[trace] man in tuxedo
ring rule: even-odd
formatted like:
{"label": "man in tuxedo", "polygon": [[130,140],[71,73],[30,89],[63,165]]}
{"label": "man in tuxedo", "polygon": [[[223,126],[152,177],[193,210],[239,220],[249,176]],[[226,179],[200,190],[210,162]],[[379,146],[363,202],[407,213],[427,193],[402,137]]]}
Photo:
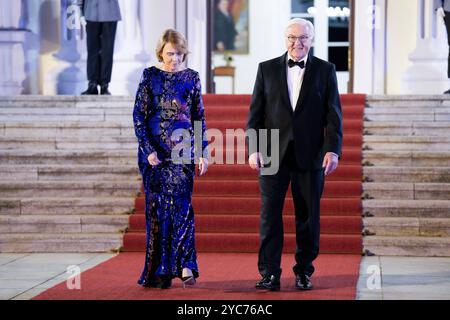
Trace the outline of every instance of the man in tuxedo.
{"label": "man in tuxedo", "polygon": [[286,53],[279,57],[259,64],[248,119],[247,128],[261,133],[260,129],[279,130],[279,145],[268,145],[270,153],[279,152],[280,163],[277,173],[270,175],[262,174],[266,165],[261,144],[258,149],[249,147],[249,163],[252,168],[260,171],[259,180],[262,202],[260,228],[260,243],[258,266],[262,279],[256,283],[256,288],[274,291],[280,290],[281,262],[283,242],[283,229],[282,212],[286,193],[290,182],[295,207],[296,241],[295,265],[293,269],[296,278],[295,287],[300,290],[309,290],[313,287],[311,277],[314,271],[313,262],[319,254],[320,220],[320,200],[324,185],[325,176],[331,174],[337,167],[342,145],[342,114],[335,69],[334,65],[309,54],[314,36],[314,27],[310,21],[296,18],[289,22],[285,32]]}
{"label": "man in tuxedo", "polygon": [[[442,18],[446,27],[448,39],[448,44],[450,49],[450,0],[434,0],[434,8],[437,12],[438,18]],[[448,78],[450,78],[450,50],[449,48],[448,65],[448,71],[447,69]],[[446,91],[445,90],[444,94],[450,94],[450,89]]]}
{"label": "man in tuxedo", "polygon": [[111,78],[115,38],[117,26],[117,22],[121,20],[121,14],[118,0],[78,0],[78,4],[81,10],[82,22],[86,26],[87,42],[87,76],[89,81],[88,88],[82,95],[98,95],[98,86],[100,86],[100,93],[103,95],[110,95],[108,88]]}

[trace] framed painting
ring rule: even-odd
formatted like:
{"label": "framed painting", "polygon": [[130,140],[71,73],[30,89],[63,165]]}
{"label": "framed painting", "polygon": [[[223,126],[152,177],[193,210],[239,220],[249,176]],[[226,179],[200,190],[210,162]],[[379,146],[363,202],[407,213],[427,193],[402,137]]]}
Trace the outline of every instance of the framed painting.
{"label": "framed painting", "polygon": [[215,53],[248,54],[249,50],[249,0],[214,0],[213,17],[213,47]]}

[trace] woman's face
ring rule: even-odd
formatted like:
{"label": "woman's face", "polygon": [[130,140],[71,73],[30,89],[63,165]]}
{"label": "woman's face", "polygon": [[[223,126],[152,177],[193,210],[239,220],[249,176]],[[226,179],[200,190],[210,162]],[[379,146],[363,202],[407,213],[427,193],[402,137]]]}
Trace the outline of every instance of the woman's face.
{"label": "woman's face", "polygon": [[164,46],[162,54],[163,62],[164,66],[167,71],[176,71],[181,67],[183,60],[184,54],[180,52],[169,42]]}

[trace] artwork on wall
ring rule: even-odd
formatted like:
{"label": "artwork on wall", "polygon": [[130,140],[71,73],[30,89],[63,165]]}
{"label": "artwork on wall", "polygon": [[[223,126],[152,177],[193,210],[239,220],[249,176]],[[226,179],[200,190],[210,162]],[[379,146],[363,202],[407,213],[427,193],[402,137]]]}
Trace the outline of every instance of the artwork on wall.
{"label": "artwork on wall", "polygon": [[214,0],[214,13],[213,40],[214,52],[218,53],[241,54],[248,54],[249,50],[249,0]]}

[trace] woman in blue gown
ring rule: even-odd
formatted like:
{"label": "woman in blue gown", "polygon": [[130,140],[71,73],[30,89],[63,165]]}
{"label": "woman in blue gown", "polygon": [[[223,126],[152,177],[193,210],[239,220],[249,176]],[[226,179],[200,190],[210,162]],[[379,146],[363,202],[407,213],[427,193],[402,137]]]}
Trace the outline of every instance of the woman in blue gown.
{"label": "woman in blue gown", "polygon": [[[194,222],[194,213],[191,202],[195,171],[195,162],[199,164],[199,175],[206,173],[208,165],[207,152],[206,128],[199,75],[196,71],[182,67],[188,53],[186,41],[182,33],[169,29],[164,32],[159,42],[156,52],[161,64],[144,70],[137,92],[133,115],[135,132],[139,142],[138,155],[138,163],[143,179],[145,193],[146,239],[146,251],[144,268],[138,284],[147,287],[169,288],[173,278],[181,278],[184,285],[192,285],[199,275],[195,245]],[[201,138],[193,134],[196,127],[201,128]]]}

